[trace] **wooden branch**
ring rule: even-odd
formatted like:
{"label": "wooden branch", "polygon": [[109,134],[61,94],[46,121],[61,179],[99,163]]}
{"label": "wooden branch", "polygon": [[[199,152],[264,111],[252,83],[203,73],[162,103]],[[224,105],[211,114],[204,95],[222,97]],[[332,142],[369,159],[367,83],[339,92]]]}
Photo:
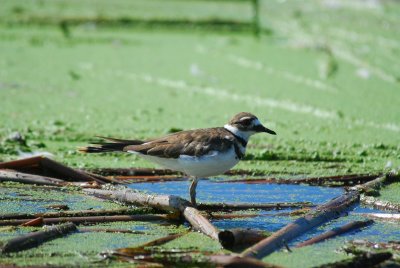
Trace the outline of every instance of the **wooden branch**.
{"label": "wooden branch", "polygon": [[325,264],[317,267],[324,268],[358,268],[373,267],[377,267],[377,265],[383,262],[392,258],[392,253],[388,252],[380,252],[376,253],[366,253],[360,254],[351,259],[347,259],[333,263]]}
{"label": "wooden branch", "polygon": [[62,180],[48,177],[35,175],[7,170],[0,170],[0,182],[5,181],[10,181],[22,183],[41,185],[60,186],[64,186],[68,183]]}
{"label": "wooden branch", "polygon": [[218,181],[218,183],[235,183],[258,184],[302,184],[315,185],[338,186],[348,186],[367,182],[375,179],[382,174],[350,174],[348,175],[344,175],[321,177],[315,177],[296,179],[272,178],[237,179]]}
{"label": "wooden branch", "polygon": [[31,157],[22,159],[5,162],[1,162],[0,165],[0,169],[16,169],[30,167],[36,167],[40,165],[40,162],[42,158],[42,156],[34,156],[36,157]]}
{"label": "wooden branch", "polygon": [[159,252],[148,249],[140,248],[140,250],[133,249],[127,252],[121,251],[117,251],[112,253],[113,256],[118,258],[121,261],[128,261],[134,264],[142,264],[146,267],[146,264],[160,264],[160,266],[165,266],[165,265],[173,267],[186,265],[192,267],[192,266],[199,267],[240,267],[263,268],[281,268],[278,266],[266,263],[255,259],[229,254],[225,255],[219,254],[208,254],[204,255],[199,258],[195,255],[198,251],[185,252],[185,253],[173,251],[165,251]]}
{"label": "wooden branch", "polygon": [[113,251],[115,252],[115,253],[127,255],[131,255],[131,256],[143,251],[146,247],[159,246],[174,240],[188,233],[189,232],[185,232],[181,233],[168,235],[167,236],[156,239],[150,241],[135,247],[120,248]]}
{"label": "wooden branch", "polygon": [[42,226],[43,224],[43,218],[39,217],[38,218],[26,221],[25,222],[20,225],[22,226]]}
{"label": "wooden branch", "polygon": [[67,181],[75,181],[79,182],[84,181],[96,181],[101,184],[108,183],[115,183],[114,179],[107,178],[100,175],[94,174],[90,174],[86,172],[68,167],[51,159],[42,156],[38,156],[29,158],[6,162],[0,163],[0,169],[11,169],[22,172],[34,173],[37,175],[41,175],[54,177],[60,178]]}
{"label": "wooden branch", "polygon": [[356,191],[349,191],[320,206],[308,213],[303,217],[299,218],[273,234],[269,237],[261,241],[255,245],[249,248],[242,253],[242,256],[249,257],[255,257],[260,259],[280,248],[286,243],[303,234],[307,231],[339,216],[345,210],[359,200],[359,193]]}
{"label": "wooden branch", "polygon": [[360,200],[360,201],[363,205],[370,206],[371,206],[376,209],[383,210],[391,211],[396,212],[400,212],[400,204],[393,203],[388,201],[380,200],[377,198],[369,196],[361,195]]}
{"label": "wooden branch", "polygon": [[76,231],[76,226],[72,223],[67,223],[56,226],[50,227],[43,231],[34,232],[23,235],[9,240],[4,244],[0,248],[0,253],[16,252],[34,247],[41,244],[45,242],[67,234],[71,232]]}
{"label": "wooden branch", "polygon": [[374,221],[372,220],[368,220],[366,221],[354,221],[337,228],[335,228],[320,235],[316,236],[297,245],[296,244],[296,248],[298,248],[310,245],[321,242],[327,239],[346,233],[351,231],[358,230],[362,228],[370,225],[374,223]]}
{"label": "wooden branch", "polygon": [[266,216],[271,216],[269,213],[269,215],[254,213],[241,214],[243,213],[237,214],[214,214],[210,213],[206,216],[208,216],[208,218],[216,220],[227,219],[245,218],[252,218]]}
{"label": "wooden branch", "polygon": [[219,230],[210,223],[197,209],[193,208],[190,202],[177,196],[169,195],[154,195],[146,194],[129,189],[123,188],[118,190],[108,190],[86,189],[82,190],[86,193],[94,195],[98,197],[115,200],[120,202],[143,206],[147,206],[167,211],[180,212],[193,227],[194,229],[198,230],[212,238],[218,241],[218,236]]}
{"label": "wooden branch", "polygon": [[259,230],[245,229],[232,229],[230,230],[225,230],[220,232],[219,235],[219,240],[221,244],[224,248],[231,249],[239,247],[250,246],[266,238],[269,234],[264,231]]}
{"label": "wooden branch", "polygon": [[31,214],[27,213],[19,214],[16,213],[0,215],[0,220],[23,219],[34,219],[39,217],[46,218],[72,217],[95,216],[101,216],[124,215],[128,215],[137,214],[138,210],[134,209],[123,208],[121,209],[99,210],[92,210],[70,211],[66,211],[48,212]]}
{"label": "wooden branch", "polygon": [[[42,218],[42,222],[34,222],[38,225],[43,225],[56,224],[66,222],[71,222],[76,224],[97,223],[109,222],[124,221],[152,221],[169,220],[173,220],[175,217],[168,215],[157,214],[152,215],[128,215],[106,216],[101,216],[79,217],[70,217],[48,218]],[[17,220],[4,220],[0,221],[0,226],[6,226],[11,225],[11,226],[27,224],[25,223],[29,222],[33,220],[21,219]]]}
{"label": "wooden branch", "polygon": [[373,191],[376,191],[380,189],[385,182],[387,178],[387,175],[383,175],[373,180],[363,184],[352,187],[351,190],[356,190],[360,192],[361,193],[367,194],[374,195]]}
{"label": "wooden branch", "polygon": [[98,176],[96,177],[92,176],[82,171],[73,169],[46,157],[42,157],[41,161],[41,165],[45,170],[49,170],[49,171],[61,174],[65,177],[65,180],[72,181],[91,181],[93,180],[99,182],[97,183],[103,184],[107,182],[113,182],[103,176],[101,180]]}
{"label": "wooden branch", "polygon": [[378,220],[389,221],[393,221],[397,222],[400,221],[400,214],[396,214],[378,213],[357,213],[357,215],[358,215],[369,218]]}
{"label": "wooden branch", "polygon": [[202,203],[198,205],[198,209],[201,210],[217,211],[226,210],[243,210],[252,209],[273,210],[278,210],[290,208],[296,208],[311,207],[316,206],[308,202],[292,202],[294,203],[286,202],[280,203]]}
{"label": "wooden branch", "polygon": [[361,247],[370,248],[376,250],[386,249],[400,251],[400,243],[398,242],[390,242],[392,241],[386,242],[374,242],[363,240],[354,240],[350,242],[351,244],[357,247]]}
{"label": "wooden branch", "polygon": [[122,229],[118,229],[100,228],[79,228],[79,231],[82,232],[96,232],[113,233],[119,233],[136,234],[146,234],[145,232],[141,231],[130,230]]}

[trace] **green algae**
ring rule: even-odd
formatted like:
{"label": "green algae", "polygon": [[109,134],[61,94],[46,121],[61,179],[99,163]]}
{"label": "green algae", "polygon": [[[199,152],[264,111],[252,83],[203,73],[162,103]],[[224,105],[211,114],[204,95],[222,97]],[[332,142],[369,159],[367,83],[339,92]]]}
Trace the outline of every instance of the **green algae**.
{"label": "green algae", "polygon": [[[203,251],[210,252],[218,252],[222,250],[222,248],[218,241],[216,241],[198,232],[191,232],[183,236],[165,244],[160,247],[166,249],[182,249]],[[197,241],[194,244],[193,241]]]}
{"label": "green algae", "polygon": [[[260,172],[274,177],[293,178],[316,175],[321,176],[354,173],[379,173],[400,168],[399,91],[399,5],[393,2],[380,2],[373,6],[337,1],[338,6],[332,6],[322,1],[260,1],[262,27],[272,29],[271,34],[256,40],[248,34],[207,32],[174,31],[97,27],[93,24],[73,27],[61,24],[40,27],[29,25],[29,20],[40,18],[100,18],[112,22],[125,17],[151,19],[199,19],[218,18],[243,22],[249,19],[251,6],[246,3],[178,1],[137,1],[134,9],[130,0],[111,5],[106,1],[98,2],[95,9],[86,1],[39,1],[26,3],[19,1],[4,1],[0,14],[0,97],[3,101],[0,111],[0,160],[16,159],[26,153],[51,152],[58,161],[78,168],[107,167],[155,167],[151,164],[135,156],[119,154],[99,155],[83,155],[76,152],[76,147],[85,145],[96,135],[146,139],[169,133],[171,129],[185,129],[223,125],[235,113],[244,110],[254,112],[269,127],[277,131],[278,137],[258,135],[251,139],[245,160],[238,163],[237,168]],[[1,263],[16,263],[20,265],[43,265],[42,256],[50,265],[97,265],[98,252],[110,248],[107,242],[114,243],[114,235],[74,234],[66,239],[53,240],[54,249],[42,244],[43,253],[31,250],[1,259]],[[29,190],[19,186],[2,184],[0,189],[1,213],[43,211],[49,203],[67,203],[73,209],[117,208],[121,205],[81,195],[76,189],[64,189],[60,192],[53,192],[48,188],[33,187]],[[266,257],[266,261],[290,267],[302,265],[306,267],[348,258],[340,249],[341,239],[297,250],[292,253],[278,252]],[[190,248],[194,241],[202,240],[198,249],[219,251],[218,245],[202,235],[192,233],[164,246],[172,248]],[[143,241],[159,237],[155,234],[116,236],[122,241],[114,246],[136,245],[131,240]],[[381,199],[398,203],[398,182],[381,190]],[[120,227],[151,231],[152,224],[116,223]],[[381,224],[375,231],[383,233],[394,226]],[[17,232],[1,232],[0,239],[11,237]],[[63,242],[82,245],[77,251]],[[160,235],[175,231],[163,226]],[[22,135],[20,140],[11,138],[16,131]],[[126,265],[112,261],[110,265]],[[22,228],[19,232],[33,230]]]}
{"label": "green algae", "polygon": [[87,196],[83,194],[74,187],[53,188],[38,186],[27,185],[16,183],[2,183],[0,190],[0,200],[3,200],[3,204],[0,207],[0,212],[4,214],[11,213],[33,213],[57,211],[48,207],[49,205],[60,204],[67,204],[70,210],[83,210],[94,209],[98,210],[103,209],[113,209],[122,208],[123,206],[111,201],[97,199],[97,198]]}
{"label": "green algae", "polygon": [[[317,115],[297,113],[287,113],[281,110],[277,92],[271,88],[267,93],[259,92],[254,88],[248,88],[235,78],[230,82],[224,77],[230,73],[240,72],[242,76],[262,83],[273,83],[240,66],[229,65],[222,68],[221,63],[228,63],[230,54],[249,54],[242,51],[247,47],[256,47],[262,52],[270,54],[269,50],[282,53],[288,50],[273,44],[259,45],[247,37],[237,36],[238,44],[230,45],[228,36],[211,35],[204,39],[186,34],[149,34],[139,31],[132,37],[124,30],[110,32],[106,30],[91,32],[81,29],[76,30],[76,41],[66,40],[51,28],[39,29],[33,27],[8,29],[3,27],[0,36],[3,40],[2,49],[7,52],[1,64],[8,69],[0,75],[5,88],[0,94],[7,94],[7,101],[0,115],[4,123],[0,131],[3,147],[0,156],[5,159],[13,159],[20,151],[27,152],[45,151],[55,154],[57,160],[79,167],[96,167],[153,166],[137,157],[119,154],[103,155],[83,155],[76,152],[76,147],[87,144],[94,136],[100,134],[121,137],[135,137],[144,139],[166,134],[172,127],[182,129],[222,125],[238,110],[252,110],[264,121],[278,132],[278,137],[256,136],[251,140],[247,159],[237,167],[293,174],[320,174],[326,171],[331,174],[336,174],[362,171],[367,172],[382,171],[388,164],[397,168],[399,159],[396,129],[377,128],[372,124],[335,119],[321,120]],[[190,87],[182,91],[137,78],[137,74],[147,74],[172,81],[184,81],[195,86],[204,81],[194,78],[184,67],[188,68],[194,64],[202,66],[224,82],[215,89],[228,91],[234,94],[253,94],[256,98],[276,98],[278,105],[276,109],[260,106],[253,107],[250,102],[234,102],[231,107],[220,106],[223,99],[191,91]],[[175,47],[178,40],[182,45],[181,66],[174,71],[156,67],[156,62],[143,57],[159,38],[165,43],[159,56],[164,62],[176,61],[167,57]],[[50,66],[39,64],[34,71],[20,64],[14,64],[13,57],[20,49],[27,61],[38,62],[49,49],[53,52],[52,69],[57,70],[51,77],[43,77]],[[190,107],[191,113],[184,117],[179,115],[178,109],[186,108],[188,97],[203,105]],[[8,136],[17,130],[24,137],[26,145],[8,140]],[[216,56],[215,60],[208,58],[205,63],[203,55],[195,52],[199,46]],[[43,38],[43,46],[29,46],[31,35]],[[120,39],[137,43],[123,42],[118,50],[110,49],[109,44]],[[15,103],[33,108],[11,113]],[[300,95],[292,90],[290,84],[283,86],[294,99]],[[128,54],[135,58],[134,62],[117,60]],[[381,102],[392,100],[392,95],[384,93]],[[108,91],[111,86],[119,89],[110,98]],[[363,113],[345,112],[346,117],[354,117]],[[94,47],[86,40],[79,41],[84,35],[86,39],[93,38]],[[69,55],[84,55],[78,62]],[[339,98],[340,106],[352,104]],[[98,42],[96,38],[108,38],[110,42]],[[215,46],[219,41],[228,43],[221,47]],[[202,113],[205,107],[215,115]],[[14,82],[20,80],[20,73],[25,73],[24,81]],[[77,80],[71,77],[71,72],[81,77]],[[173,124],[167,119],[178,115]],[[392,112],[381,110],[381,117]],[[6,39],[7,34],[13,34],[15,39]],[[369,116],[368,107],[364,106],[365,116]],[[107,109],[99,109],[103,103],[108,104]],[[223,57],[217,51],[221,51],[229,58]],[[170,98],[172,102],[157,101]],[[320,97],[328,94],[315,92]],[[303,57],[308,57],[310,53],[305,51]],[[300,50],[290,54],[303,54]],[[137,62],[144,63],[138,69]],[[121,102],[118,107],[111,104]],[[46,99],[39,98],[46,93]],[[147,109],[150,104],[155,109]],[[101,58],[94,56],[101,53]],[[130,91],[132,84],[135,90]],[[41,103],[38,107],[33,103]],[[349,124],[354,126],[348,130]],[[82,118],[86,118],[83,125]],[[191,119],[196,115],[196,120]]]}
{"label": "green algae", "polygon": [[394,182],[396,183],[392,183],[386,186],[379,191],[380,197],[379,195],[379,199],[383,199],[382,200],[391,202],[399,204],[400,202],[400,182]]}

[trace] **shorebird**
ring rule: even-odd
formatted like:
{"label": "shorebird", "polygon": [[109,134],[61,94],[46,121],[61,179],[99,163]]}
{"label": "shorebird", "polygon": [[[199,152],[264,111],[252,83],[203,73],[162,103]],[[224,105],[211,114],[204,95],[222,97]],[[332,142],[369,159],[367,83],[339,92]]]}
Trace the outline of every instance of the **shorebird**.
{"label": "shorebird", "polygon": [[178,132],[158,138],[145,141],[137,140],[128,140],[105,137],[101,137],[104,141],[96,143],[91,146],[80,148],[79,151],[87,153],[98,153],[119,151],[136,154],[163,167],[173,170],[182,172],[187,175],[193,178],[189,191],[192,204],[196,207],[196,189],[199,178],[203,178],[222,174],[232,168],[244,157],[248,140],[253,134],[260,133],[268,133],[276,136],[275,132],[263,126],[255,115],[247,112],[241,112],[233,117],[227,124],[222,127],[190,130]]}

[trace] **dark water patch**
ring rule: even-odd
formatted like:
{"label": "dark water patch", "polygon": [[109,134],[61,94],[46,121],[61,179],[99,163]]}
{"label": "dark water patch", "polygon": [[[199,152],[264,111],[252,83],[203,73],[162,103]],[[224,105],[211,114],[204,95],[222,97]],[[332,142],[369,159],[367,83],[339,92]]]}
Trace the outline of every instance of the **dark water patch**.
{"label": "dark water patch", "polygon": [[[221,184],[206,180],[201,180],[198,185],[197,190],[197,197],[199,202],[225,202],[227,203],[242,202],[310,202],[316,204],[321,204],[339,195],[344,191],[340,188],[330,188],[314,186],[296,185],[270,184],[259,184],[233,183],[225,183]],[[188,191],[190,183],[189,181],[173,181],[175,182],[155,183],[150,183],[132,184],[128,187],[135,189],[152,192],[159,194],[177,195],[187,199],[190,196]]]}

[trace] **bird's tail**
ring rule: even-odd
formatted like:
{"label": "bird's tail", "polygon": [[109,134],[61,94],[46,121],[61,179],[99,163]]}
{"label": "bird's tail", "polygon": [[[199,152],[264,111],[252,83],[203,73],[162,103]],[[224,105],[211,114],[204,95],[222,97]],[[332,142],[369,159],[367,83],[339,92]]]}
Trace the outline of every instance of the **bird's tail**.
{"label": "bird's tail", "polygon": [[77,148],[79,149],[77,150],[83,153],[98,153],[113,152],[124,151],[125,146],[134,145],[139,145],[144,143],[144,141],[136,140],[132,140],[116,139],[114,138],[97,136],[97,137],[102,139],[102,141],[96,142],[95,142],[90,146]]}

